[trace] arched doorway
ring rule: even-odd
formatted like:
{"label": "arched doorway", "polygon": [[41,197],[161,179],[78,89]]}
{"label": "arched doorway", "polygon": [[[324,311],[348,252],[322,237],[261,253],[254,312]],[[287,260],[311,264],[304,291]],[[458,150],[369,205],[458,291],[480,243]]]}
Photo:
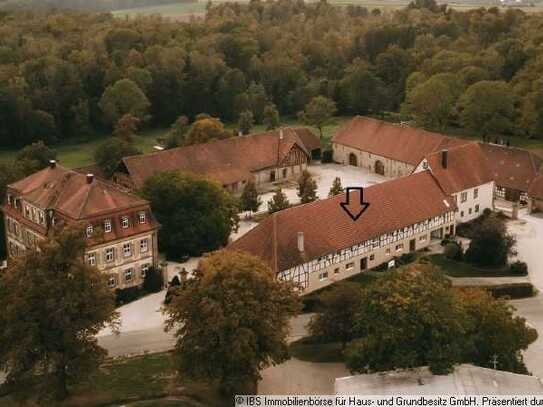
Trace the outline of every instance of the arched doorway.
{"label": "arched doorway", "polygon": [[350,153],[349,156],[349,165],[356,166],[358,166],[357,160],[357,156],[353,153]]}
{"label": "arched doorway", "polygon": [[385,172],[384,168],[384,164],[379,160],[378,159],[375,163],[375,173],[379,174],[384,176]]}

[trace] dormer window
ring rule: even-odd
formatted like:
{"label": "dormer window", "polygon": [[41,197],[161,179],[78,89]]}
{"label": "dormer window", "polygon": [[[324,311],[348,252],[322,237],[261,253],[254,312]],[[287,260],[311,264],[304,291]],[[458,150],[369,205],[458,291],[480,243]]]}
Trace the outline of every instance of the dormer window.
{"label": "dormer window", "polygon": [[27,205],[25,205],[25,217],[29,219],[30,219],[31,216],[30,211],[30,207]]}
{"label": "dormer window", "polygon": [[112,230],[112,226],[111,221],[110,219],[106,219],[104,223],[104,229],[105,233],[110,233]]}
{"label": "dormer window", "polygon": [[13,204],[12,196],[9,193],[7,196],[7,202],[9,206],[12,206]]}
{"label": "dormer window", "polygon": [[39,222],[40,224],[44,224],[45,223],[44,214],[42,211],[39,211]]}
{"label": "dormer window", "polygon": [[92,225],[88,225],[86,229],[86,230],[87,237],[90,237],[92,235],[93,231],[93,227]]}
{"label": "dormer window", "polygon": [[140,212],[138,216],[139,222],[141,224],[147,223],[146,222],[146,217],[145,212]]}
{"label": "dormer window", "polygon": [[129,227],[129,220],[127,216],[123,216],[121,220],[122,225],[122,229],[123,228],[125,229]]}

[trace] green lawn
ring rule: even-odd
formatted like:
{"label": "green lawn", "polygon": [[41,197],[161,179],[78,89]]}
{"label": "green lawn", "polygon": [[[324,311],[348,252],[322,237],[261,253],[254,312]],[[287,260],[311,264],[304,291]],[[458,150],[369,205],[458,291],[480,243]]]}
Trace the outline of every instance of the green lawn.
{"label": "green lawn", "polygon": [[[84,406],[88,407],[130,403],[140,401],[130,406],[169,406],[188,407],[197,405],[190,400],[196,400],[211,406],[222,404],[220,398],[215,391],[200,385],[187,382],[183,383],[177,376],[173,368],[172,362],[169,352],[130,358],[124,358],[112,361],[103,365],[97,373],[92,375],[88,380],[71,389],[71,396],[62,403],[54,403],[49,401],[42,405],[63,407],[72,406]],[[0,398],[0,405],[4,407],[19,406],[8,397]],[[174,400],[157,400],[165,397],[174,398]]]}
{"label": "green lawn", "polygon": [[344,359],[341,345],[339,342],[327,343],[323,343],[315,342],[313,338],[307,337],[294,342],[289,345],[289,351],[291,356],[303,361],[318,363],[340,363],[344,361]]}
{"label": "green lawn", "polygon": [[[57,151],[59,163],[68,168],[77,168],[94,164],[93,154],[96,148],[108,138],[108,136],[97,137],[99,138],[72,140],[52,147]],[[150,129],[142,132],[138,135],[134,137],[134,142],[135,146],[145,153],[153,151],[153,146],[157,144],[156,139],[166,134],[167,129]],[[12,150],[0,150],[0,162],[9,161],[15,159],[16,151]]]}
{"label": "green lawn", "polygon": [[468,263],[452,260],[447,258],[442,254],[435,254],[427,256],[431,262],[442,269],[444,273],[452,277],[507,277],[516,276],[518,275],[511,274],[508,266],[493,268],[478,268]]}

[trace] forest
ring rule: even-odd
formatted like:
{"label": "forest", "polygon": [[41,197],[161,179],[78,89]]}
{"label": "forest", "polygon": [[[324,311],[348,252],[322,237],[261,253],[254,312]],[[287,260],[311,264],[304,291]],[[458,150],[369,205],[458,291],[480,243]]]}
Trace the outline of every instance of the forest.
{"label": "forest", "polygon": [[193,2],[195,0],[0,0],[0,9],[27,9],[40,10],[55,9],[97,11],[101,12],[152,6],[168,4]]}
{"label": "forest", "polygon": [[49,145],[82,136],[91,137],[109,132],[126,113],[135,116],[146,127],[168,127],[183,115],[192,120],[200,113],[206,113],[227,122],[236,122],[244,112],[250,111],[256,123],[262,123],[265,108],[273,105],[282,116],[294,116],[318,96],[334,102],[338,115],[379,115],[394,113],[403,120],[413,120],[418,125],[436,131],[458,126],[480,135],[502,134],[533,138],[543,136],[543,16],[512,9],[505,11],[493,8],[459,12],[429,0],[416,0],[404,9],[388,12],[356,6],[336,7],[325,2],[305,3],[301,0],[253,1],[246,3],[209,4],[205,18],[182,22],[165,19],[159,16],[118,19],[107,13],[73,12],[4,11],[0,15],[0,148],[17,148],[41,139]]}

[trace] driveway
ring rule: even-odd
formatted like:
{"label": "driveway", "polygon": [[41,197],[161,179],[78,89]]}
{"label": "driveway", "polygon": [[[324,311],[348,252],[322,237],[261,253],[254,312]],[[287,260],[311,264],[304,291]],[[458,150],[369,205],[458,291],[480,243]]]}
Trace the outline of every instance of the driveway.
{"label": "driveway", "polygon": [[524,213],[520,213],[520,220],[508,222],[508,229],[517,239],[517,244],[518,258],[528,264],[529,277],[533,285],[537,288],[539,292],[536,296],[531,298],[511,301],[517,310],[518,315],[522,316],[527,319],[528,323],[538,330],[539,338],[529,348],[524,355],[525,362],[530,372],[543,379],[543,297],[541,293],[543,289],[543,216],[539,214],[537,215],[531,215]]}

